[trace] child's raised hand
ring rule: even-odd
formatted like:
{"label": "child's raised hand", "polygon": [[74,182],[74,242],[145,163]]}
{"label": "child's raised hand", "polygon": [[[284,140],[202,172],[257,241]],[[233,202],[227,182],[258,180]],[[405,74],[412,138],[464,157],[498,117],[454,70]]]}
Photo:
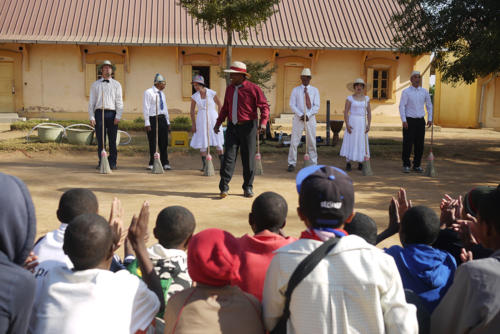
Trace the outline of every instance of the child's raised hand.
{"label": "child's raised hand", "polygon": [[109,223],[113,232],[114,238],[115,249],[118,249],[123,243],[127,236],[127,229],[124,228],[123,221],[124,211],[121,202],[116,196],[113,200],[110,213]]}
{"label": "child's raised hand", "polygon": [[400,188],[399,192],[398,193],[398,212],[400,220],[402,219],[407,210],[411,208],[412,204],[411,200],[408,200],[406,191],[404,188]]}
{"label": "child's raised hand", "polygon": [[136,249],[139,244],[145,245],[145,238],[147,234],[148,230],[149,212],[149,204],[147,201],[142,204],[141,210],[139,214],[139,217],[133,216],[132,221],[128,230],[128,238],[133,248]]}

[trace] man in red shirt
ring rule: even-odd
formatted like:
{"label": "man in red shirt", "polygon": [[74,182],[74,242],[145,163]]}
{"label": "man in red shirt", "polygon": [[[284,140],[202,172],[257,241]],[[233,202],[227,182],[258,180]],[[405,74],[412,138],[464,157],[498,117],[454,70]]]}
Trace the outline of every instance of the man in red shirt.
{"label": "man in red shirt", "polygon": [[[266,98],[258,85],[246,80],[250,76],[246,71],[246,64],[236,61],[231,64],[230,69],[224,71],[230,74],[231,84],[227,86],[223,105],[216,123],[214,127],[214,132],[218,133],[221,124],[228,118],[226,137],[225,141],[226,149],[223,162],[220,171],[221,179],[219,185],[221,199],[228,195],[230,181],[234,171],[238,149],[241,147],[241,159],[243,167],[243,176],[244,180],[243,187],[245,197],[253,197],[253,181],[254,177],[257,129],[261,132],[265,131],[266,124],[269,118],[269,107]],[[260,108],[260,125],[257,124],[258,120],[257,108]]]}

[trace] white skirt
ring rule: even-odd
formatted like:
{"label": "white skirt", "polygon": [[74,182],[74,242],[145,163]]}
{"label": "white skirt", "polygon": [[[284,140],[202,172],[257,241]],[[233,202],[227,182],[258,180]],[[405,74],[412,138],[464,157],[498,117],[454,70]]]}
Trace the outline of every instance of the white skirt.
{"label": "white skirt", "polygon": [[191,148],[199,149],[205,152],[208,145],[208,141],[207,130],[210,137],[210,146],[214,146],[218,148],[218,149],[222,149],[224,144],[224,137],[222,127],[218,134],[215,134],[213,130],[218,116],[215,110],[209,112],[209,118],[207,126],[206,114],[205,110],[197,112],[196,125],[196,131],[193,135],[190,144]]}
{"label": "white skirt", "polygon": [[340,152],[340,156],[344,157],[349,161],[364,162],[365,155],[370,158],[369,144],[365,151],[365,147],[367,139],[365,137],[366,125],[365,116],[357,116],[349,115],[349,123],[352,128],[352,132],[349,134],[347,130],[344,131],[344,135],[342,145]]}

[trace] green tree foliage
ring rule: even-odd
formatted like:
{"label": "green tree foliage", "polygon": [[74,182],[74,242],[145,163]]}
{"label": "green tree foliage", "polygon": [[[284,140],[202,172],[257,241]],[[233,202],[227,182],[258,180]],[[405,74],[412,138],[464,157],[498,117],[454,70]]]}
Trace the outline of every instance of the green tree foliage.
{"label": "green tree foliage", "polygon": [[397,34],[394,40],[401,52],[413,55],[435,52],[434,64],[443,74],[443,80],[455,83],[461,81],[472,83],[476,78],[500,71],[500,0],[397,0],[402,7],[401,11],[392,17],[392,26],[396,29]]}
{"label": "green tree foliage", "polygon": [[180,5],[184,7],[191,16],[192,16],[208,30],[212,29],[217,25],[226,31],[227,39],[226,66],[230,67],[232,56],[233,34],[238,32],[242,38],[247,38],[249,28],[255,27],[264,21],[278,10],[276,6],[280,0],[179,0]]}

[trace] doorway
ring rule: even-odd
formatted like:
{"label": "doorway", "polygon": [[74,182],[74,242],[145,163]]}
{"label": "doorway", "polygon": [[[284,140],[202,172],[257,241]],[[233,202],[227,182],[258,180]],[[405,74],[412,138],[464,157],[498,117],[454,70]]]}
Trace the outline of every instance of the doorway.
{"label": "doorway", "polygon": [[14,66],[13,62],[0,62],[0,113],[10,113],[15,112],[14,98],[15,94],[14,85]]}
{"label": "doorway", "polygon": [[301,84],[300,76],[304,66],[300,65],[285,65],[284,72],[284,95],[283,93],[284,99],[283,103],[284,109],[284,113],[293,113],[293,111],[290,107],[290,99],[291,93],[293,89]]}
{"label": "doorway", "polygon": [[[196,76],[194,75],[199,75],[203,76],[205,82],[205,86],[208,88],[210,88],[210,66],[192,66],[192,77]],[[193,86],[192,89],[192,94],[196,93],[196,92]]]}

